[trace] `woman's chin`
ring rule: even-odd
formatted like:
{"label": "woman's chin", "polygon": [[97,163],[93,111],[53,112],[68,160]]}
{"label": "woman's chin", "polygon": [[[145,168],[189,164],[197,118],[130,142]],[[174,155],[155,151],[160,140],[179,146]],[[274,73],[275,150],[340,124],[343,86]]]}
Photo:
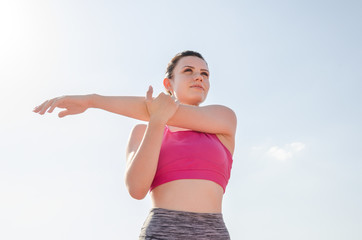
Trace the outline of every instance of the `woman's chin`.
{"label": "woman's chin", "polygon": [[199,106],[203,101],[204,103],[204,99],[202,98],[192,98],[194,99],[183,100],[185,101],[179,101],[183,104],[190,105]]}
{"label": "woman's chin", "polygon": [[201,93],[197,93],[199,94],[192,94],[180,96],[179,94],[178,98],[179,102],[183,104],[189,105],[193,105],[197,106],[204,102],[206,98],[205,94]]}

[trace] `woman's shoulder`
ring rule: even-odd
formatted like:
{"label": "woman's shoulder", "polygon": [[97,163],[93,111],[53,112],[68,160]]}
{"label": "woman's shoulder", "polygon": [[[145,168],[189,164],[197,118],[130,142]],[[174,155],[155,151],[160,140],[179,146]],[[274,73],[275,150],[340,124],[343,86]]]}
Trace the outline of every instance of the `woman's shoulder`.
{"label": "woman's shoulder", "polygon": [[218,119],[222,120],[223,123],[230,127],[231,131],[230,132],[235,134],[237,123],[237,117],[235,112],[230,108],[226,106],[222,105],[208,105],[204,107],[205,109],[205,111],[209,111],[213,117],[217,117]]}
{"label": "woman's shoulder", "polygon": [[204,106],[210,109],[213,114],[213,116],[215,116],[220,119],[223,119],[223,122],[228,129],[229,129],[228,134],[222,133],[217,133],[215,134],[219,139],[222,144],[228,149],[232,156],[234,151],[235,145],[235,137],[237,125],[237,117],[235,112],[229,107],[222,105],[207,105],[209,106]]}
{"label": "woman's shoulder", "polygon": [[219,111],[219,112],[230,116],[231,117],[236,118],[236,115],[234,111],[229,107],[224,105],[214,104],[212,105],[208,105],[204,106],[204,108],[211,109],[213,109],[215,111]]}

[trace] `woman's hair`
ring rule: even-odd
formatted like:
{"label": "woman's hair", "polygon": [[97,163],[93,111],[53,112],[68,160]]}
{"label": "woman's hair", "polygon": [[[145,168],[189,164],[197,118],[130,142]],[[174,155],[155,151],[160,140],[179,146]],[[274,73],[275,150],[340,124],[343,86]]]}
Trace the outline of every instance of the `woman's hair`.
{"label": "woman's hair", "polygon": [[197,52],[188,50],[189,51],[184,51],[179,53],[174,56],[168,64],[166,71],[166,76],[164,77],[171,79],[173,76],[173,71],[179,60],[184,57],[190,56],[194,56],[199,58],[205,61],[206,65],[207,64],[205,60],[201,54]]}

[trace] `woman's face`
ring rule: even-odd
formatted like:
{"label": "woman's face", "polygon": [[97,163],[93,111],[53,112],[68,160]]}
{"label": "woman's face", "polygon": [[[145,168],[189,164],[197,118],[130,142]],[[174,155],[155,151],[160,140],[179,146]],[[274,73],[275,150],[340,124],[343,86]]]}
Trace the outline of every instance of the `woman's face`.
{"label": "woman's face", "polygon": [[206,98],[209,90],[210,85],[209,80],[209,74],[208,67],[205,61],[197,57],[193,56],[187,56],[180,59],[174,69],[172,75],[172,79],[165,78],[164,82],[165,88],[171,92],[177,98],[180,103],[191,105],[198,105],[203,102]]}

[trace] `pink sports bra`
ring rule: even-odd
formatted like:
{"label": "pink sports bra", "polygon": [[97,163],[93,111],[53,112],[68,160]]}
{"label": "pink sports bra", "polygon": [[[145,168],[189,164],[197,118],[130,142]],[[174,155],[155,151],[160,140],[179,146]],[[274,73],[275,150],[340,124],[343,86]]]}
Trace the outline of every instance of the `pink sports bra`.
{"label": "pink sports bra", "polygon": [[155,176],[150,188],[150,192],[156,187],[162,184],[172,181],[182,179],[201,179],[210,180],[220,185],[224,191],[229,180],[233,160],[230,152],[221,142],[215,134],[204,133],[190,130],[173,132],[166,126],[161,147],[157,169]]}

